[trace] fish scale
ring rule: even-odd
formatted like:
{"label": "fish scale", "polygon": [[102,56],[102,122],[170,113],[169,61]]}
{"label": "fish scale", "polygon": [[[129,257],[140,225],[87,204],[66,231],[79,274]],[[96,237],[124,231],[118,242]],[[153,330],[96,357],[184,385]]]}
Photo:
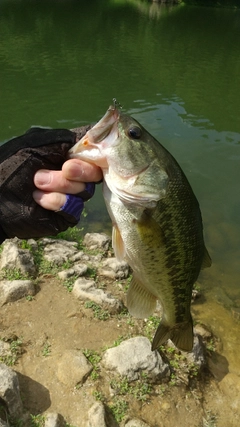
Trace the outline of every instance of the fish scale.
{"label": "fish scale", "polygon": [[113,247],[117,258],[126,260],[134,271],[127,295],[127,308],[134,317],[145,318],[154,313],[157,299],[161,303],[163,311],[162,318],[153,340],[152,347],[153,351],[169,338],[180,350],[191,351],[193,344],[193,324],[190,310],[192,289],[202,267],[211,266],[211,260],[204,244],[202,218],[198,202],[186,177],[178,164],[171,154],[133,118],[120,112],[115,101],[103,117],[68,153],[71,158],[78,158],[96,164],[102,168],[104,178],[103,193],[106,205],[113,224]]}

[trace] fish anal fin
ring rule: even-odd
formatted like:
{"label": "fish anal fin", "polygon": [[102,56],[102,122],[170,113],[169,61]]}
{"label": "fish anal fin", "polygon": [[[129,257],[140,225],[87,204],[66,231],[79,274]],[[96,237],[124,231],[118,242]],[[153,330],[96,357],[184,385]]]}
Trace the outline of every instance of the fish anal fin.
{"label": "fish anal fin", "polygon": [[127,307],[131,315],[137,318],[147,318],[153,313],[156,308],[156,297],[148,291],[133,274],[133,277],[128,290],[127,297]]}
{"label": "fish anal fin", "polygon": [[125,255],[125,248],[124,243],[121,236],[120,232],[116,224],[113,224],[112,233],[112,243],[115,255],[118,260],[118,261],[122,261],[124,259]]}
{"label": "fish anal fin", "polygon": [[172,327],[165,323],[163,319],[158,328],[155,334],[152,345],[152,350],[154,350],[164,343],[169,339],[172,341],[177,348],[183,351],[191,351],[193,346],[193,327],[192,318],[187,321],[177,324]]}
{"label": "fish anal fin", "polygon": [[207,268],[211,266],[212,262],[211,258],[206,248],[207,247],[205,247],[203,259],[201,269],[203,269]]}

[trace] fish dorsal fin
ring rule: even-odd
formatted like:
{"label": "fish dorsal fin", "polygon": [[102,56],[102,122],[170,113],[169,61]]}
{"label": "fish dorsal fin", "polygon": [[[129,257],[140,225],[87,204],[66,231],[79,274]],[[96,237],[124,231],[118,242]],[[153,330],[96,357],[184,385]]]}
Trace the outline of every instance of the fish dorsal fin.
{"label": "fish dorsal fin", "polygon": [[120,232],[116,224],[113,224],[112,233],[112,244],[114,251],[116,257],[118,261],[120,261],[124,260],[125,256],[125,248],[124,243],[121,236]]}
{"label": "fish dorsal fin", "polygon": [[156,297],[147,290],[141,283],[133,274],[133,277],[128,290],[127,297],[127,307],[131,315],[137,318],[147,318],[153,313],[156,308]]}
{"label": "fish dorsal fin", "polygon": [[204,253],[201,269],[203,269],[207,268],[211,266],[212,262],[211,258],[205,246],[204,251]]}

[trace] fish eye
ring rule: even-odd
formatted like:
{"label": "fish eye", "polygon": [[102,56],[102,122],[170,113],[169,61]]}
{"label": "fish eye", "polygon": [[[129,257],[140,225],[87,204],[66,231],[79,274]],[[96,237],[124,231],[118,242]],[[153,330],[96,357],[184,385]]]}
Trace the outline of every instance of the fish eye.
{"label": "fish eye", "polygon": [[140,128],[136,126],[131,127],[128,131],[128,134],[131,138],[136,139],[140,139],[142,134],[142,132]]}

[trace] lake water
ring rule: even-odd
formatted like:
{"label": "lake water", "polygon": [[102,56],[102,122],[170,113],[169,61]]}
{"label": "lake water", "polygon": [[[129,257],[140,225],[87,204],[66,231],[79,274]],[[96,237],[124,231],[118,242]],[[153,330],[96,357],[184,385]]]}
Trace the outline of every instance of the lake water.
{"label": "lake water", "polygon": [[[123,110],[136,118],[176,157],[188,178],[200,203],[204,224],[206,244],[213,260],[213,266],[202,273],[199,279],[205,300],[192,306],[194,317],[209,326],[222,341],[222,354],[227,358],[230,372],[239,372],[240,360],[239,321],[234,318],[240,309],[240,199],[239,195],[240,175],[240,10],[183,6],[168,7],[141,1],[63,1],[0,0],[0,116],[1,120],[0,143],[23,132],[33,125],[71,128],[98,120],[105,112],[114,96],[123,106]],[[87,219],[84,223],[85,230],[110,231],[111,228],[99,187],[93,200],[89,201]]]}

